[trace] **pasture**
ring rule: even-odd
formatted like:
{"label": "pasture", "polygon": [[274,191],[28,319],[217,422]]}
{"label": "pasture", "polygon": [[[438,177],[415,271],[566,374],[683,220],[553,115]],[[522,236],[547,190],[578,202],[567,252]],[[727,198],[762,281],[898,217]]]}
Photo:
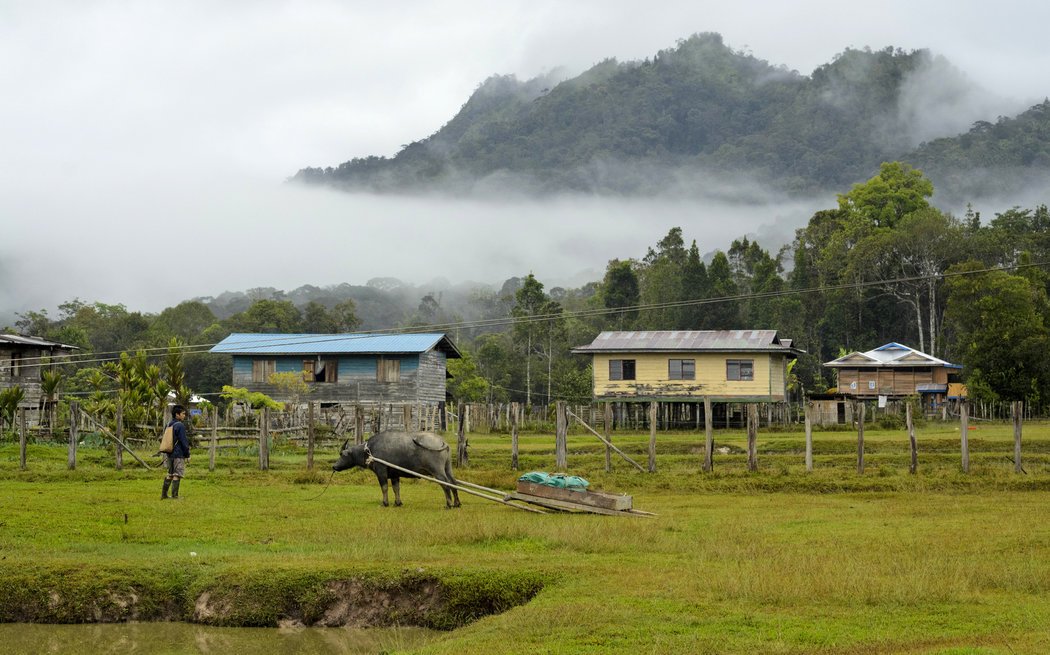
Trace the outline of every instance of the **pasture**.
{"label": "pasture", "polygon": [[[802,431],[759,432],[759,472],[746,471],[743,431],[716,431],[715,471],[700,474],[703,433],[659,433],[656,473],[641,473],[614,455],[612,473],[604,473],[604,446],[583,432],[569,434],[569,472],[589,479],[593,488],[633,494],[635,507],[659,514],[655,519],[556,514],[541,517],[465,495],[463,509],[445,510],[442,492],[429,482],[405,481],[402,508],[383,508],[374,475],[361,469],[337,474],[326,488],[335,451],[319,452],[316,471],[306,471],[302,449],[276,443],[269,471],[258,471],[253,452],[224,453],[210,473],[204,449],[195,451],[179,502],[159,501],[161,475],[128,465],[115,472],[111,451],[84,447],[76,471],[66,471],[65,445],[31,444],[28,471],[19,471],[17,443],[0,443],[0,620],[90,621],[110,618],[185,619],[202,609],[219,625],[269,625],[318,619],[333,602],[333,580],[376,601],[375,618],[424,616],[441,631],[412,653],[905,653],[979,655],[1050,652],[1050,424],[1025,424],[1025,475],[1012,472],[1012,426],[983,424],[970,433],[971,473],[959,472],[958,424],[929,423],[919,430],[919,474],[909,475],[907,438],[903,431],[867,430],[865,474],[856,473],[856,433],[815,432],[815,471],[804,471]],[[522,435],[519,473],[509,470],[509,436],[471,434],[469,466],[454,470],[461,479],[509,491],[521,471],[554,469],[554,435]],[[644,465],[649,434],[614,434],[614,443]],[[431,593],[435,584],[443,588],[443,610],[427,614],[404,596]]]}

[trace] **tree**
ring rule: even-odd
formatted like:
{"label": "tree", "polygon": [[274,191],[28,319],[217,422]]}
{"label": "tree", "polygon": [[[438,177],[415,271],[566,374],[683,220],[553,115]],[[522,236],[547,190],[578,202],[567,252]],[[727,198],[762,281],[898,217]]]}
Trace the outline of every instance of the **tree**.
{"label": "tree", "polygon": [[471,402],[491,401],[491,386],[481,374],[478,367],[476,359],[468,351],[464,350],[460,359],[452,359],[447,362],[449,373],[451,377],[448,384],[449,392],[456,401]]}
{"label": "tree", "polygon": [[351,332],[355,330],[360,326],[361,322],[356,313],[356,305],[352,299],[347,299],[333,306],[331,314],[335,321],[338,332]]}
{"label": "tree", "polygon": [[547,318],[540,326],[540,338],[537,343],[539,353],[543,356],[547,364],[546,376],[547,380],[546,391],[546,404],[551,402],[554,362],[561,345],[561,339],[564,335],[565,321],[561,304],[553,300],[548,300],[540,307],[540,313]]}
{"label": "tree", "polygon": [[268,378],[268,383],[276,387],[280,395],[288,401],[284,404],[293,414],[299,408],[302,397],[311,392],[311,387],[304,379],[305,371],[296,372],[292,371],[271,373]]}
{"label": "tree", "polygon": [[656,251],[650,248],[644,260],[645,266],[641,269],[640,282],[641,304],[650,306],[645,312],[641,321],[644,327],[651,329],[676,329],[680,327],[682,313],[681,308],[674,304],[682,300],[684,295],[683,280],[683,273],[688,257],[683,241],[681,228],[673,227],[665,237],[658,242]]}
{"label": "tree", "polygon": [[[731,298],[738,294],[733,278],[729,260],[725,253],[717,250],[707,270],[708,281],[711,297],[716,299]],[[739,316],[737,300],[721,300],[703,305],[704,309],[704,329],[734,329],[738,327]]]}
{"label": "tree", "polygon": [[324,305],[316,301],[309,301],[303,311],[302,328],[304,332],[314,334],[331,334],[339,332],[339,323],[335,317],[331,316]]}
{"label": "tree", "polygon": [[941,309],[938,292],[941,276],[950,264],[965,258],[967,245],[962,224],[951,216],[929,207],[914,212],[902,218],[894,229],[876,231],[859,241],[850,254],[847,267],[858,280],[878,282],[877,287],[911,308],[915,317],[915,325],[920,350],[936,355]]}
{"label": "tree", "polygon": [[26,396],[24,390],[18,386],[12,386],[7,388],[0,390],[0,430],[3,430],[5,424],[13,428],[18,406]]}
{"label": "tree", "polygon": [[185,383],[185,372],[183,354],[183,345],[177,337],[172,337],[168,346],[168,351],[165,361],[164,380],[174,396],[175,404],[187,406],[193,393]]}
{"label": "tree", "polygon": [[260,392],[251,392],[245,388],[239,388],[228,385],[224,385],[222,389],[221,397],[230,402],[244,404],[253,409],[259,409],[266,408],[277,411],[283,411],[285,405]]}
{"label": "tree", "polygon": [[506,400],[510,397],[508,392],[513,378],[512,347],[506,334],[498,333],[492,333],[479,336],[475,342],[475,353],[478,372],[488,383],[489,402]]}
{"label": "tree", "polygon": [[512,311],[512,315],[516,320],[514,324],[514,331],[525,358],[526,377],[525,382],[526,404],[531,406],[531,361],[539,328],[537,320],[542,314],[548,299],[543,291],[543,284],[538,281],[533,274],[529,272],[522,285],[515,294],[515,306]]}
{"label": "tree", "polygon": [[58,394],[64,380],[64,375],[60,371],[53,369],[44,369],[41,374],[41,392],[44,397],[44,403],[41,409],[42,415],[46,416],[50,434],[53,429],[54,423],[54,414],[57,403]]}
{"label": "tree", "polygon": [[839,195],[839,208],[851,217],[872,228],[893,228],[905,216],[921,209],[929,209],[927,198],[933,196],[933,185],[920,171],[898,161],[881,163],[879,174],[864,183],[855,185],[848,193]]}
{"label": "tree", "polygon": [[640,294],[638,277],[630,260],[621,261],[614,259],[609,262],[601,287],[602,304],[605,308],[619,310],[614,314],[618,329],[623,330],[628,329],[636,319],[638,314],[637,307],[640,301]]}
{"label": "tree", "polygon": [[301,326],[301,314],[291,301],[284,301],[263,299],[256,301],[245,311],[230,318],[230,323],[235,329],[246,332],[265,333],[284,333],[297,332]]}
{"label": "tree", "polygon": [[[701,258],[697,244],[694,239],[688,252],[682,272],[682,294],[684,300],[702,300],[710,296],[707,268]],[[698,303],[685,306],[680,309],[681,320],[679,325],[684,329],[699,329],[703,324],[703,315],[706,307]]]}
{"label": "tree", "polygon": [[952,325],[952,350],[962,356],[968,386],[972,395],[993,400],[1022,400],[1037,402],[1046,396],[1050,382],[1050,366],[1045,355],[1050,349],[1050,331],[1047,327],[1048,302],[1045,289],[1035,287],[1026,277],[1001,271],[964,274],[984,269],[982,264],[971,261],[951,267],[948,273],[957,274],[949,278],[947,315]]}
{"label": "tree", "polygon": [[[216,321],[215,314],[201,301],[185,301],[174,307],[164,309],[152,322],[148,330],[154,343],[164,343],[172,337],[177,337],[184,342],[196,343],[196,339],[202,332]],[[126,348],[131,344],[122,344]]]}

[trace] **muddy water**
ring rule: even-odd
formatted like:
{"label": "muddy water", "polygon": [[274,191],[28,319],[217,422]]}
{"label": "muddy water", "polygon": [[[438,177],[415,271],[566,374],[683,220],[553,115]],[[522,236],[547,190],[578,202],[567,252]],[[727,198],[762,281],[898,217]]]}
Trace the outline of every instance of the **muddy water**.
{"label": "muddy water", "polygon": [[357,655],[413,649],[440,638],[443,633],[416,628],[360,629],[332,628],[271,629],[263,628],[219,628],[183,623],[159,623],[66,625],[24,624],[0,624],[0,652],[9,655],[67,654],[116,655],[242,655],[268,653],[287,655]]}

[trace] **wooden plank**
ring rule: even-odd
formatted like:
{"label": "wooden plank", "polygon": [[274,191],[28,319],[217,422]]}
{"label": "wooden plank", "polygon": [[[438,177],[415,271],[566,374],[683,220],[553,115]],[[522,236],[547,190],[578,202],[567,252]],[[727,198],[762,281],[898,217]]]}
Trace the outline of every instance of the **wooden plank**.
{"label": "wooden plank", "polygon": [[558,500],[518,493],[513,493],[504,497],[509,500],[517,500],[566,511],[582,512],[613,516],[624,516],[647,517],[656,516],[650,513],[633,510],[614,510]]}
{"label": "wooden plank", "polygon": [[612,449],[624,459],[636,467],[640,472],[645,472],[642,466],[633,460],[618,448],[599,434],[585,422],[569,410],[566,414],[576,419],[578,423],[584,427],[600,440],[608,447]]}
{"label": "wooden plank", "polygon": [[517,484],[517,491],[524,494],[562,501],[576,503],[589,506],[615,510],[621,510],[632,509],[632,496],[620,495],[590,491],[577,491],[519,480]]}

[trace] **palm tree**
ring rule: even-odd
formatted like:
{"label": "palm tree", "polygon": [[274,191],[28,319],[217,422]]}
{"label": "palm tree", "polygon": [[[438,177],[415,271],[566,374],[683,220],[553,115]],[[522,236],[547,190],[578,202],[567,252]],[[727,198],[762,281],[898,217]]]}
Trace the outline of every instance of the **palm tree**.
{"label": "palm tree", "polygon": [[54,417],[55,409],[57,405],[57,396],[61,386],[64,381],[64,375],[59,371],[52,369],[50,370],[44,370],[41,375],[41,390],[44,395],[45,400],[42,412],[47,416],[48,430],[49,437],[53,435]]}

